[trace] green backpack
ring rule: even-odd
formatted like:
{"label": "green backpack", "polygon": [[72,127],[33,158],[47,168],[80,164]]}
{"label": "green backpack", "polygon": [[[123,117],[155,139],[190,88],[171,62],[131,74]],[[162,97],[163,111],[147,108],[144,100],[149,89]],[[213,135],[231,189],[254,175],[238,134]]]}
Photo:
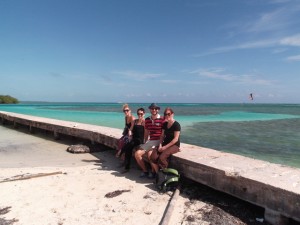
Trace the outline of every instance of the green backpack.
{"label": "green backpack", "polygon": [[155,180],[155,182],[154,182],[157,189],[161,192],[165,192],[175,190],[178,185],[179,180],[180,176],[177,170],[176,169],[168,168],[164,168],[166,169],[161,169],[157,172]]}

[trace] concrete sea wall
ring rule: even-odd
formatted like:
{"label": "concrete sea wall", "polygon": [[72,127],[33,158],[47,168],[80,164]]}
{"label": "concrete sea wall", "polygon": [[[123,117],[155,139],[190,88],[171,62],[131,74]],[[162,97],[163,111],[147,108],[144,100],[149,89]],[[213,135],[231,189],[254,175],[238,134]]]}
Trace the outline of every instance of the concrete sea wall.
{"label": "concrete sea wall", "polygon": [[[182,143],[180,152],[172,156],[171,162],[171,166],[179,170],[181,174],[188,178],[244,200],[265,208],[265,219],[272,224],[288,224],[289,218],[300,222],[300,169],[270,163],[263,161],[241,156]],[[92,125],[58,120],[0,111],[0,121],[3,125],[7,122],[13,123],[15,127],[22,125],[28,126],[28,130],[40,129],[52,132],[54,137],[57,138],[61,135],[68,135],[89,140],[93,142],[102,144],[111,148],[116,149],[118,140],[122,131],[118,129]]]}

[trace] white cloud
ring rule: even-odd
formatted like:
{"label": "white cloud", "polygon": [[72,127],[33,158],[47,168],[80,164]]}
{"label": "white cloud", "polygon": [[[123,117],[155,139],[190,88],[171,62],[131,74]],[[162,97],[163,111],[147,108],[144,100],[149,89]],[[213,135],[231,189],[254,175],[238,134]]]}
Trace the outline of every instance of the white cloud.
{"label": "white cloud", "polygon": [[208,70],[204,69],[206,70],[199,70],[198,73],[200,76],[211,78],[217,79],[230,81],[235,79],[233,75],[229,74],[219,74],[224,71],[221,69],[216,69]]}
{"label": "white cloud", "polygon": [[112,80],[110,76],[104,75],[100,75],[100,78],[104,80],[106,82],[112,82]]}
{"label": "white cloud", "polygon": [[180,80],[159,80],[161,81],[159,82],[172,84],[180,82]]}
{"label": "white cloud", "polygon": [[294,55],[296,56],[291,56],[286,58],[287,61],[300,61],[300,55]]}
{"label": "white cloud", "polygon": [[291,2],[291,0],[270,0],[269,2],[273,4],[277,4],[280,3],[278,4],[284,3]]}
{"label": "white cloud", "polygon": [[283,45],[284,46],[289,46],[300,47],[300,34],[296,34],[296,35],[284,37],[279,39],[269,39],[252,42],[247,42],[240,44],[228,46],[221,47],[212,49],[212,50],[202,54],[198,54],[194,56],[197,57],[215,54],[222,53],[230,52],[231,51],[249,49],[262,48],[281,47],[281,48],[278,49],[273,51],[273,53],[278,53],[283,52],[288,50],[286,48],[282,48]]}
{"label": "white cloud", "polygon": [[58,78],[63,77],[65,76],[61,73],[55,72],[51,72],[50,75],[51,76],[55,78]]}
{"label": "white cloud", "polygon": [[280,44],[284,45],[295,46],[299,46],[300,48],[300,34],[297,34],[292,36],[286,37],[280,40]]}
{"label": "white cloud", "polygon": [[125,77],[131,78],[135,80],[144,80],[156,78],[163,76],[163,74],[153,73],[145,73],[134,71],[128,70],[130,71],[119,71],[113,72],[111,73],[127,76]]}
{"label": "white cloud", "polygon": [[258,33],[264,32],[277,31],[281,30],[285,28],[290,24],[291,24],[293,20],[290,20],[291,13],[291,9],[287,7],[283,7],[285,8],[281,8],[274,10],[274,11],[261,14],[257,20],[245,26],[245,30],[247,33],[252,32]]}
{"label": "white cloud", "polygon": [[215,54],[228,52],[238,50],[249,49],[258,48],[262,48],[273,47],[277,45],[278,44],[278,40],[272,39],[268,39],[270,40],[263,40],[252,42],[247,42],[240,44],[215,48],[207,52],[202,54],[197,54],[193,56],[198,57],[205,56]]}
{"label": "white cloud", "polygon": [[[245,24],[240,28],[247,33],[264,33],[269,32],[269,35],[273,36],[277,34],[283,35],[281,34],[295,27],[299,24],[298,16],[300,9],[300,5],[298,0],[295,1],[291,0],[272,0],[271,3],[283,3],[278,5],[274,10],[262,13],[256,19]],[[254,17],[255,19],[255,14]]]}
{"label": "white cloud", "polygon": [[288,4],[287,1],[280,0],[278,1],[273,1],[273,3],[286,2],[285,4],[280,4],[275,10],[263,13],[259,15],[253,14],[252,20],[244,21],[241,17],[241,20],[225,27],[228,29],[227,32],[234,35],[229,36],[233,39],[232,45],[223,46],[211,49],[211,50],[204,53],[196,54],[193,56],[197,57],[228,52],[232,51],[248,49],[265,48],[275,47],[280,46],[300,46],[300,34],[289,36],[291,31],[295,30],[295,28],[300,26],[299,23],[298,16],[300,9],[300,1],[291,1],[290,0]]}
{"label": "white cloud", "polygon": [[271,52],[274,54],[276,54],[284,52],[288,50],[287,48],[279,48],[275,49]]}
{"label": "white cloud", "polygon": [[194,71],[190,72],[193,74],[196,74],[202,77],[206,77],[211,79],[222,80],[226,81],[231,82],[246,84],[268,85],[274,84],[273,83],[273,81],[264,79],[258,78],[254,75],[236,75],[225,73],[225,70],[221,68],[216,68],[218,69],[201,69]]}

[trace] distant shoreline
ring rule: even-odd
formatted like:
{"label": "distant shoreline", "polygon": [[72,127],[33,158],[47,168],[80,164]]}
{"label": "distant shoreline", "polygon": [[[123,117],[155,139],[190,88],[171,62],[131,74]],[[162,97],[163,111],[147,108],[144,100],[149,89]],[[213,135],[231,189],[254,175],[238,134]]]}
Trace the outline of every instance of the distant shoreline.
{"label": "distant shoreline", "polygon": [[[280,102],[276,103],[268,102],[157,102],[158,104],[167,105],[185,104],[190,105],[190,104],[203,105],[207,104],[209,105],[213,104],[224,105],[234,105],[238,104],[238,105],[242,104],[255,105],[295,105],[299,107],[300,103],[296,103],[288,102],[284,103]],[[152,102],[125,102],[92,102],[94,101],[88,102],[84,102],[78,101],[80,102],[74,101],[18,101],[20,102],[16,104],[40,103],[51,104],[51,103],[64,104],[118,104],[122,105],[126,103],[129,104],[142,104],[140,105],[147,104],[151,104]]]}

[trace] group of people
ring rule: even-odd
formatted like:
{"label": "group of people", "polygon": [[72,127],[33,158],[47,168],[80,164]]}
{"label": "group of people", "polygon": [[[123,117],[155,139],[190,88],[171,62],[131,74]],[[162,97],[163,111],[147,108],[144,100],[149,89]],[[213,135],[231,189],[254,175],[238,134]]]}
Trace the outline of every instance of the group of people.
{"label": "group of people", "polygon": [[128,104],[123,105],[123,111],[125,115],[125,126],[118,150],[117,157],[124,155],[124,169],[122,173],[128,172],[129,171],[133,154],[138,164],[142,171],[140,177],[145,178],[154,178],[159,169],[167,168],[168,166],[170,156],[180,151],[180,138],[181,126],[174,118],[174,111],[169,107],[165,108],[163,117],[159,113],[160,108],[157,104],[153,103],[148,107],[151,114],[148,118],[144,118],[146,109],[142,108],[137,109],[137,119],[132,115],[131,110]]}

